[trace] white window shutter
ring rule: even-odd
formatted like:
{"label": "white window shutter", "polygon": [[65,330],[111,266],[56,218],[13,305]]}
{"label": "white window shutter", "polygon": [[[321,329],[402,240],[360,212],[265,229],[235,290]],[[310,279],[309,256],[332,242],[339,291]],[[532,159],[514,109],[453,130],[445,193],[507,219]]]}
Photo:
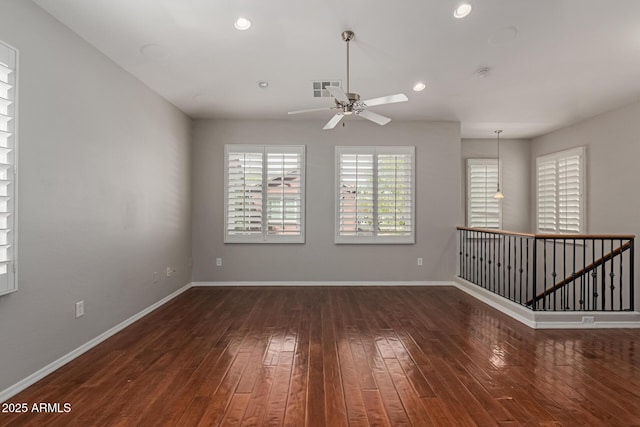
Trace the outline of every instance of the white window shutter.
{"label": "white window shutter", "polygon": [[16,74],[17,62],[17,54],[15,50],[5,45],[0,42],[0,295],[18,290],[15,271],[16,237],[16,220],[15,216],[16,198],[16,166],[17,138],[16,109],[17,78]]}
{"label": "white window shutter", "polygon": [[501,228],[501,202],[493,197],[497,190],[500,176],[499,171],[499,161],[496,159],[467,159],[467,221],[469,227],[499,229]]}
{"label": "white window shutter", "polygon": [[538,161],[538,230],[544,232],[557,232],[556,216],[557,208],[557,183],[556,179],[557,173],[556,160],[550,161]]}
{"label": "white window shutter", "polygon": [[402,146],[388,147],[379,146],[375,147],[359,146],[361,147],[336,147],[336,228],[335,243],[415,243],[415,147]]}
{"label": "white window shutter", "polygon": [[228,170],[227,174],[227,218],[226,223],[228,236],[249,236],[253,235],[262,236],[263,190],[263,152],[241,151],[231,148],[227,155]]}
{"label": "white window shutter", "polygon": [[537,158],[537,189],[538,231],[544,233],[576,234],[585,233],[586,216],[585,211],[585,147],[578,148],[543,156]]}
{"label": "white window shutter", "polygon": [[558,231],[566,233],[580,233],[580,216],[581,206],[580,201],[581,197],[580,180],[580,157],[576,155],[563,158],[558,161]]}
{"label": "white window shutter", "polygon": [[304,243],[304,176],[305,146],[297,146],[230,145],[225,145],[225,243]]}
{"label": "white window shutter", "polygon": [[409,154],[387,154],[379,153],[377,157],[377,170],[378,174],[377,181],[377,211],[378,236],[411,236],[413,228],[413,156]]}
{"label": "white window shutter", "polygon": [[338,224],[340,236],[373,236],[374,230],[374,153],[350,153],[346,152],[339,157],[338,189],[339,193],[339,211]]}
{"label": "white window shutter", "polygon": [[303,228],[303,209],[304,205],[302,168],[303,164],[303,151],[299,147],[286,149],[266,147],[267,165],[266,177],[267,189],[267,234],[274,236],[301,236]]}

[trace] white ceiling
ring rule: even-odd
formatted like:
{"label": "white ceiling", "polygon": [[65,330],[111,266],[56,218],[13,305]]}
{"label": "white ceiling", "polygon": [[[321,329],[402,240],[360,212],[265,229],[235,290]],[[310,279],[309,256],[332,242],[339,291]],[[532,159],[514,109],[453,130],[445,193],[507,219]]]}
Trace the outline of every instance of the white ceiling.
{"label": "white ceiling", "polygon": [[[460,120],[463,138],[494,138],[493,129],[502,128],[504,138],[533,137],[640,99],[640,0],[472,0],[473,12],[462,20],[452,18],[457,0],[76,0],[34,0],[36,3],[188,115],[195,118],[218,118],[317,119],[319,128],[333,115],[331,111],[288,116],[290,110],[331,106],[332,100],[312,98],[311,80],[337,79],[345,81],[346,47],[339,34],[348,28],[357,34],[351,45],[351,88],[365,99],[402,92],[408,95],[409,102],[371,108],[396,120]],[[249,18],[254,25],[247,31],[237,31],[232,24],[239,15]],[[489,77],[478,78],[474,72],[481,67],[491,67]],[[422,79],[428,87],[420,93],[412,91],[413,84]],[[259,79],[269,81],[268,89],[257,88]]]}

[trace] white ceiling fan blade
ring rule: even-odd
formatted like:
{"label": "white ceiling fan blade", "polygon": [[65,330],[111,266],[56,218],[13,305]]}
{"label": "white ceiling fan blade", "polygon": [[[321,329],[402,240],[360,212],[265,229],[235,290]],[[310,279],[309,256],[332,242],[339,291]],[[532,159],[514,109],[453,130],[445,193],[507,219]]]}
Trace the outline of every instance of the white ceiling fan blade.
{"label": "white ceiling fan blade", "polygon": [[348,104],[350,101],[349,99],[342,88],[337,86],[327,86],[326,88],[333,97],[340,102]]}
{"label": "white ceiling fan blade", "polygon": [[373,112],[365,110],[364,110],[357,114],[366,119],[374,122],[380,125],[385,125],[391,121],[391,119]]}
{"label": "white ceiling fan blade", "polygon": [[404,94],[400,93],[400,94],[391,95],[372,99],[363,101],[366,106],[373,106],[408,101],[408,97]]}
{"label": "white ceiling fan blade", "polygon": [[297,114],[311,112],[321,111],[325,111],[330,110],[336,108],[334,107],[325,107],[323,108],[317,108],[309,109],[299,110],[288,112],[288,114]]}
{"label": "white ceiling fan blade", "polygon": [[323,128],[323,130],[332,129],[341,121],[344,115],[339,113],[338,113],[331,118]]}

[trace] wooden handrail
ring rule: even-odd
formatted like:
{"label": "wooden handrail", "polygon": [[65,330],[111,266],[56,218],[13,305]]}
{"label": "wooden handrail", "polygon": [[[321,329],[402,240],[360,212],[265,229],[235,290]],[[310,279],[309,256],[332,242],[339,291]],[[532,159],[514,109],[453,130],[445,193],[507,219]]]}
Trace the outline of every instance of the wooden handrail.
{"label": "wooden handrail", "polygon": [[475,228],[459,226],[458,225],[457,230],[469,231],[478,232],[483,232],[493,234],[508,235],[512,235],[531,238],[533,238],[536,236],[533,234],[509,231],[494,229]]}
{"label": "wooden handrail", "polygon": [[623,253],[631,247],[631,241],[627,241],[626,243],[605,255],[582,269],[576,273],[569,276],[554,285],[527,302],[526,305],[530,306],[564,286],[589,273],[614,257]]}
{"label": "wooden handrail", "polygon": [[536,234],[516,232],[493,229],[473,228],[469,227],[457,226],[457,230],[480,232],[505,235],[512,235],[530,238],[550,240],[592,240],[590,239],[599,240],[603,239],[608,240],[630,240],[635,239],[635,235],[596,234]]}

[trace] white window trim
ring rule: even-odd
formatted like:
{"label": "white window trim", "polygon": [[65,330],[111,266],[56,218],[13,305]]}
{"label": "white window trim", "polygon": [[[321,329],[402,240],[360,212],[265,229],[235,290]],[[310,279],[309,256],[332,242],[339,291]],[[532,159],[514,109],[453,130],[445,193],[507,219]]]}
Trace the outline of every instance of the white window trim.
{"label": "white window trim", "polygon": [[[415,244],[416,228],[416,166],[416,161],[415,146],[336,146],[335,151],[334,166],[335,170],[334,197],[334,211],[335,215],[334,222],[334,244]],[[340,230],[340,203],[339,199],[340,195],[340,154],[374,154],[374,173],[373,178],[374,184],[373,197],[375,214],[373,218],[377,218],[377,154],[411,154],[411,180],[412,184],[411,193],[411,210],[412,228],[410,236],[378,236],[376,227],[373,236],[342,236],[339,234]]]}
{"label": "white window trim", "polygon": [[[224,243],[285,244],[294,244],[305,243],[306,179],[306,147],[303,145],[266,145],[244,144],[226,144],[224,150],[224,223],[223,227]],[[301,206],[300,235],[296,236],[268,235],[266,222],[267,218],[266,204],[267,191],[263,191],[263,204],[262,233],[259,235],[248,236],[238,235],[229,235],[228,232],[228,175],[229,168],[228,155],[231,149],[237,151],[256,152],[260,151],[264,154],[262,171],[263,177],[263,188],[268,188],[265,185],[267,174],[267,167],[264,161],[268,152],[276,152],[279,148],[284,153],[299,153],[301,157],[300,174],[301,198],[300,202]]]}
{"label": "white window trim", "polygon": [[12,146],[13,162],[10,174],[13,188],[11,213],[12,221],[11,231],[12,237],[9,242],[12,248],[11,255],[11,262],[7,264],[7,270],[9,275],[9,288],[5,290],[0,291],[0,296],[12,293],[18,291],[18,192],[18,143],[19,139],[18,135],[19,131],[18,117],[19,107],[19,51],[14,47],[4,42],[0,41],[0,48],[7,49],[13,52],[15,64],[12,71],[14,75],[12,107],[11,121],[13,125],[12,128],[13,148]]}
{"label": "white window trim", "polygon": [[[486,159],[469,158],[467,161],[466,174],[466,191],[467,195],[466,202],[467,207],[466,211],[467,215],[466,220],[467,226],[471,228],[471,196],[470,169],[472,165],[494,165],[497,161],[498,167],[498,184],[501,189],[503,188],[502,181],[502,160],[495,158]],[[499,213],[498,220],[499,224],[497,229],[501,230],[503,222],[503,206],[502,201],[499,201]]]}
{"label": "white window trim", "polygon": [[[536,203],[535,207],[536,223],[536,233],[541,234],[577,234],[573,233],[556,231],[555,233],[551,233],[547,230],[540,230],[539,217],[539,180],[538,176],[539,170],[539,166],[541,162],[556,161],[563,158],[577,155],[580,159],[579,184],[580,192],[580,207],[579,211],[580,219],[580,225],[578,234],[587,234],[587,190],[586,186],[587,182],[587,153],[586,146],[582,146],[566,150],[539,156],[536,159],[535,179],[536,191]],[[556,218],[558,214],[556,211]]]}

